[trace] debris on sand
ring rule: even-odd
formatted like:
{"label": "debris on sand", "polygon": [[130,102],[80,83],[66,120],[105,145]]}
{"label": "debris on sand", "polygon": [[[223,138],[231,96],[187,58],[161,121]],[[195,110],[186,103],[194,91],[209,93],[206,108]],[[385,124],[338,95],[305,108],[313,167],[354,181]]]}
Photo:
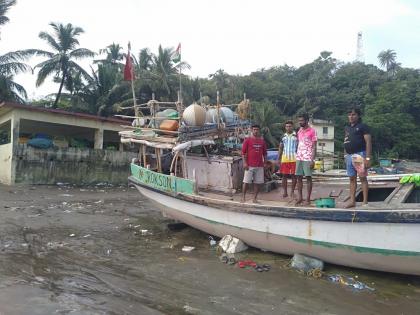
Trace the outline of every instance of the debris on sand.
{"label": "debris on sand", "polygon": [[328,280],[332,282],[339,283],[346,286],[353,288],[351,289],[359,290],[363,290],[374,291],[375,289],[371,287],[368,286],[362,282],[356,280],[352,277],[348,277],[336,274],[337,275],[332,275],[328,276]]}
{"label": "debris on sand", "polygon": [[190,252],[194,250],[196,248],[192,246],[183,246],[182,251],[186,252]]}
{"label": "debris on sand", "polygon": [[223,250],[224,252],[232,254],[237,253],[244,251],[248,249],[248,246],[242,241],[241,240],[230,235],[226,235],[220,240],[219,245]]}
{"label": "debris on sand", "polygon": [[217,241],[211,236],[209,236],[209,238],[210,246],[213,247],[217,245]]}
{"label": "debris on sand", "polygon": [[307,272],[311,270],[317,269],[322,271],[324,267],[324,263],[321,260],[311,257],[300,254],[295,254],[292,259],[291,262],[291,267],[300,271]]}

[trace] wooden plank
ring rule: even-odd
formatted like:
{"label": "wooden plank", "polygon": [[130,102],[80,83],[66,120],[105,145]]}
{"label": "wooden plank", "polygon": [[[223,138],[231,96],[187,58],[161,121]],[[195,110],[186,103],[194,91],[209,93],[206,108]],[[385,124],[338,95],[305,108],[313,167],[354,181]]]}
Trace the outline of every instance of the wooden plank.
{"label": "wooden plank", "polygon": [[336,190],[332,190],[329,194],[329,197],[333,197],[336,198],[340,196],[342,194],[343,190],[344,189],[339,189],[338,192]]}
{"label": "wooden plank", "polygon": [[166,143],[150,142],[145,140],[133,139],[127,139],[125,138],[120,140],[123,143],[136,143],[150,147],[157,148],[173,150],[174,144],[170,143]]}
{"label": "wooden plank", "polygon": [[177,143],[178,138],[160,137],[150,137],[142,136],[144,137],[134,136],[122,136],[122,138],[129,139],[144,140],[144,141],[160,143],[169,143],[173,144]]}
{"label": "wooden plank", "polygon": [[157,163],[157,169],[160,174],[162,172],[161,161],[160,149],[159,148],[155,148],[155,151]]}
{"label": "wooden plank", "polygon": [[407,199],[411,192],[414,188],[414,184],[403,184],[405,185],[400,185],[397,190],[393,190],[395,191],[384,201],[392,205],[398,206],[397,205],[399,204],[404,203],[406,199]]}
{"label": "wooden plank", "polygon": [[144,116],[135,116],[121,115],[117,114],[119,115],[114,115],[114,116],[123,118],[140,119],[146,119],[163,120],[179,120],[182,118],[178,117],[179,118],[162,117]]}
{"label": "wooden plank", "polygon": [[142,146],[140,146],[139,149],[138,155],[138,159],[140,163],[141,166],[142,164],[142,157],[143,159],[142,152]]}
{"label": "wooden plank", "polygon": [[141,145],[142,147],[143,163],[143,165],[146,169],[147,165],[147,161],[146,152],[146,147],[145,145]]}
{"label": "wooden plank", "polygon": [[[156,131],[161,133],[172,134],[176,135],[180,133],[179,131],[170,131],[158,129],[152,128],[137,127],[131,126],[126,126],[120,125],[122,128],[127,129],[135,130],[148,131]],[[127,132],[125,131],[120,131],[120,133],[123,132]]]}
{"label": "wooden plank", "polygon": [[[158,104],[161,107],[176,108],[174,107],[178,104],[175,102],[163,102],[153,101],[154,104]],[[142,108],[148,108],[150,103],[152,103],[153,102],[149,102],[147,103],[139,104],[132,106],[123,107],[119,107],[119,109],[125,109]],[[162,106],[163,105],[165,106]]]}
{"label": "wooden plank", "polygon": [[194,139],[206,137],[211,137],[224,138],[235,135],[235,131],[222,131],[212,130],[210,131],[205,131],[193,132],[189,133],[181,132],[180,137],[182,137],[186,139]]}

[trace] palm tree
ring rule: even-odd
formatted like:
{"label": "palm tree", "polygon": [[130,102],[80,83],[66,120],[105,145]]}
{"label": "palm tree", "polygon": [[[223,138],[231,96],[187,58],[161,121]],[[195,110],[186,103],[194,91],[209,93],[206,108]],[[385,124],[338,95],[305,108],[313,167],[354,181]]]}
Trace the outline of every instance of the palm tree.
{"label": "palm tree", "polygon": [[251,113],[253,121],[259,124],[261,129],[262,134],[265,139],[270,145],[272,147],[277,147],[279,143],[277,139],[281,134],[281,121],[283,120],[278,110],[273,104],[268,101],[262,102],[255,102],[252,106],[252,111]]}
{"label": "palm tree", "polygon": [[106,114],[110,114],[109,112],[112,107],[116,101],[120,99],[118,94],[115,98],[112,97],[114,90],[121,90],[120,86],[118,83],[121,79],[121,74],[115,71],[115,69],[112,65],[108,64],[109,65],[98,65],[97,71],[92,70],[92,76],[89,77],[88,84],[83,93],[83,97],[87,102],[90,106],[91,112],[100,116]]}
{"label": "palm tree", "polygon": [[0,101],[8,100],[23,103],[25,98],[27,98],[27,94],[24,87],[13,81],[13,76],[17,74],[31,70],[30,66],[21,62],[24,58],[24,56],[18,52],[10,52],[0,56],[0,93],[1,97]]}
{"label": "palm tree", "polygon": [[140,50],[138,64],[138,70],[141,72],[146,72],[151,70],[152,69],[153,61],[153,55],[148,48],[144,48]]}
{"label": "palm tree", "polygon": [[[77,94],[79,92],[85,87],[85,83],[82,77],[82,76],[81,72],[77,72],[77,70],[71,69],[68,74],[64,86],[65,89],[70,92],[71,95]],[[57,83],[61,83],[58,80]]]}
{"label": "palm tree", "polygon": [[228,85],[229,81],[229,75],[222,69],[218,69],[214,74],[210,74],[209,77],[211,79],[215,81],[217,90],[218,90],[221,92]]}
{"label": "palm tree", "polygon": [[389,49],[387,50],[381,51],[378,55],[379,62],[382,67],[386,67],[385,68],[387,72],[395,68],[396,62],[396,52],[393,50]]}
{"label": "palm tree", "polygon": [[4,15],[7,13],[11,6],[12,6],[16,4],[16,0],[0,0],[0,25],[3,25],[9,22],[9,18]]}
{"label": "palm tree", "polygon": [[53,107],[56,108],[65,82],[69,77],[72,71],[79,73],[86,78],[90,75],[79,65],[73,60],[89,57],[93,57],[94,53],[88,49],[84,48],[76,48],[79,44],[77,37],[84,32],[82,28],[73,26],[71,23],[65,25],[60,23],[51,23],[49,24],[53,29],[53,33],[41,32],[39,34],[39,38],[45,40],[50,47],[55,51],[53,52],[35,49],[31,49],[24,51],[25,54],[32,55],[39,55],[47,57],[48,59],[36,65],[35,68],[39,68],[36,84],[37,87],[44,83],[45,79],[50,75],[54,75],[60,79],[60,85]]}
{"label": "palm tree", "polygon": [[[0,95],[1,97],[0,102],[6,100],[19,102],[23,103],[24,102],[23,98],[27,98],[27,94],[25,90],[22,86],[17,83],[13,81],[13,76],[19,73],[31,70],[31,67],[21,62],[24,58],[24,55],[18,52],[10,52],[0,56]],[[0,25],[3,25],[9,22],[9,18],[5,14],[9,11],[10,7],[16,4],[16,0],[0,0]]]}
{"label": "palm tree", "polygon": [[112,43],[105,48],[99,50],[99,54],[104,54],[106,55],[105,59],[96,60],[94,61],[95,63],[108,64],[117,65],[121,68],[123,64],[122,62],[124,58],[124,54],[120,51],[124,49],[118,44]]}
{"label": "palm tree", "polygon": [[179,68],[184,69],[189,69],[190,67],[187,63],[181,62],[175,65],[172,59],[174,54],[174,48],[163,48],[160,44],[158,50],[158,55],[153,55],[153,64],[151,74],[156,80],[157,88],[162,90],[166,92],[169,97],[173,91],[173,87],[176,81],[176,77],[179,71]]}
{"label": "palm tree", "polygon": [[25,90],[22,86],[17,83],[13,81],[13,77],[11,76],[5,77],[7,76],[0,76],[0,103],[4,101],[11,101],[19,103],[24,103],[24,98],[28,98]]}

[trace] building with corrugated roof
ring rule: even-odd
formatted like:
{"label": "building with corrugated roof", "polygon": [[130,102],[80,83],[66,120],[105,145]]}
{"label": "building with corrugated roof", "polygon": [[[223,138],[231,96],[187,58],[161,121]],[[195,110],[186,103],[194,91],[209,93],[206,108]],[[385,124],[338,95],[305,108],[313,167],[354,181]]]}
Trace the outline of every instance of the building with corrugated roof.
{"label": "building with corrugated roof", "polygon": [[[81,113],[75,113],[57,109],[51,109],[7,102],[2,102],[0,108],[0,183],[12,185],[17,183],[40,184],[54,184],[58,182],[63,182],[75,184],[88,184],[102,182],[115,183],[126,182],[131,158],[135,157],[135,153],[130,152],[120,143],[118,134],[129,122],[121,119],[102,117]],[[52,141],[52,146],[45,148],[34,147],[27,143],[35,137],[47,138]]]}

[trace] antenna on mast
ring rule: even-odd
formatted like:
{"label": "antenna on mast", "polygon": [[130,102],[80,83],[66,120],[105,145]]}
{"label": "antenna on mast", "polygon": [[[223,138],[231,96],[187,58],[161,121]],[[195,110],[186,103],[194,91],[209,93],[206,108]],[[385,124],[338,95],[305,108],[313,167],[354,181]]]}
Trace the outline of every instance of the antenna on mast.
{"label": "antenna on mast", "polygon": [[356,59],[355,61],[359,62],[364,63],[363,45],[362,34],[362,33],[360,30],[357,35],[357,44],[356,55]]}

